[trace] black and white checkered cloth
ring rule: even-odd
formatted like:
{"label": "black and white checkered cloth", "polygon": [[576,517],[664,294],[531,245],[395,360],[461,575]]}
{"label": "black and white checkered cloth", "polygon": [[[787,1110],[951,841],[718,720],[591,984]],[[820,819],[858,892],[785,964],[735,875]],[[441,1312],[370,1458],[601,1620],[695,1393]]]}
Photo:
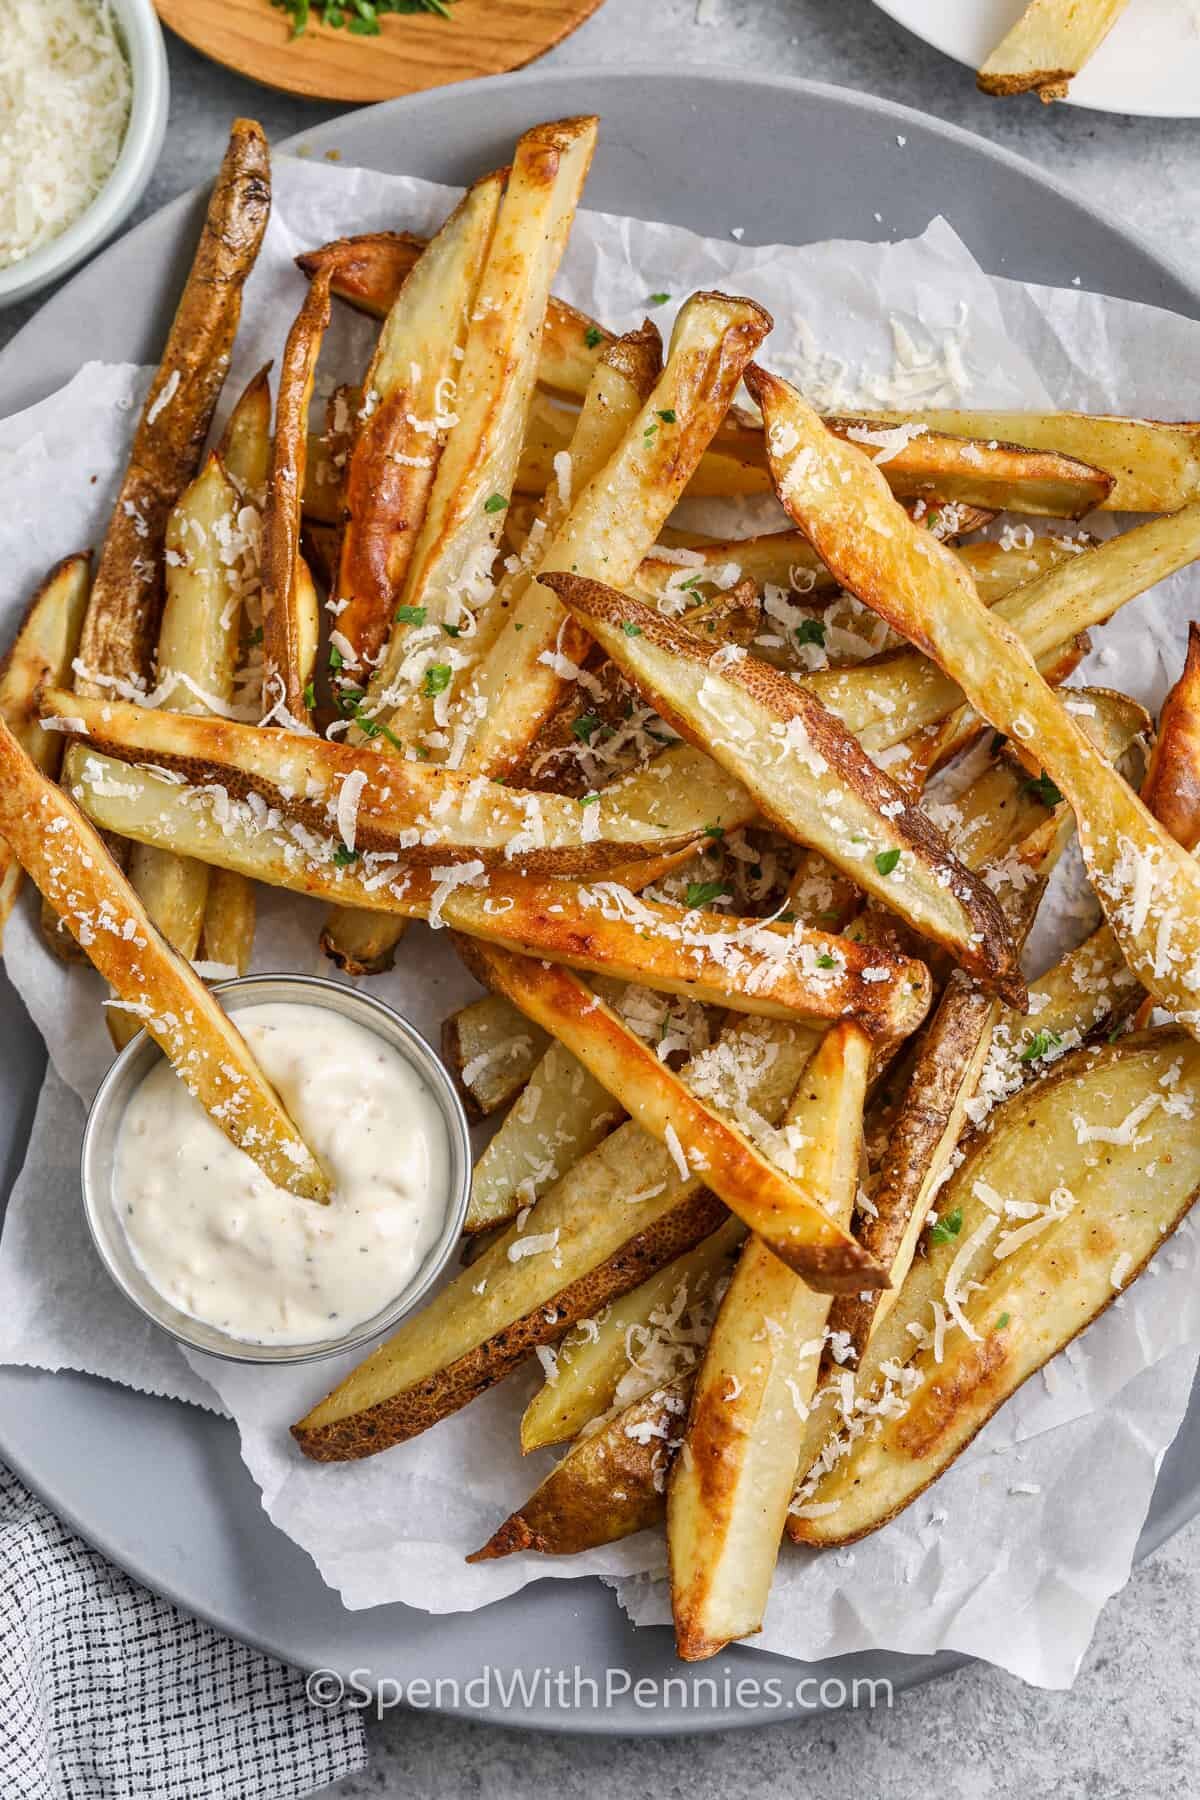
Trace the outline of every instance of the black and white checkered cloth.
{"label": "black and white checkered cloth", "polygon": [[364,1766],[362,1719],[355,1713],[321,1711],[307,1702],[303,1675],[222,1636],[140,1587],[76,1538],[8,1471],[0,1466],[0,1795],[3,1800],[293,1800]]}

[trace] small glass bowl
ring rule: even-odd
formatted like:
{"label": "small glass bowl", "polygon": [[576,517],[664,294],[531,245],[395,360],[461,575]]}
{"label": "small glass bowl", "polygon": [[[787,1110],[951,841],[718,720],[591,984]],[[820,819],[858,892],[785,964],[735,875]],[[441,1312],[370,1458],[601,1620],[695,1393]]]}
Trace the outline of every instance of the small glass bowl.
{"label": "small glass bowl", "polygon": [[116,1139],[131,1096],[163,1053],[143,1031],[116,1058],[96,1093],[87,1119],[81,1153],[81,1178],[85,1214],[97,1252],[115,1284],[143,1315],[184,1346],[235,1362],[283,1365],[307,1363],[361,1347],[396,1325],[427,1293],[453,1254],[461,1233],[469,1198],[472,1159],[467,1121],[459,1096],[443,1064],[416,1030],[381,1001],[331,980],[297,975],[255,975],[215,986],[227,1013],[272,1002],[298,1003],[340,1014],[370,1030],[402,1055],[437,1102],[447,1133],[449,1175],[444,1224],[437,1240],[412,1278],[389,1304],[339,1337],[300,1344],[256,1344],[235,1337],[176,1308],[152,1287],[132,1254],[113,1201]]}

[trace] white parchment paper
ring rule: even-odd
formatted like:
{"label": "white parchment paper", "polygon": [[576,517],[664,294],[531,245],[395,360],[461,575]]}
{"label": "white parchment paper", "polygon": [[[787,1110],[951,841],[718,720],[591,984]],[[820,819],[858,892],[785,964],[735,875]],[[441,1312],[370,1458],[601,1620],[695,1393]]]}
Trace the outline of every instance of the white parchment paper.
{"label": "white parchment paper", "polygon": [[[110,1059],[98,978],[48,956],[28,896],[6,932],[6,964],[48,1045],[52,1064],[0,1247],[0,1359],[87,1370],[152,1393],[228,1410],[271,1519],[306,1549],[350,1608],[398,1600],[435,1612],[474,1609],[541,1577],[605,1576],[637,1623],[667,1618],[661,1537],[650,1532],[578,1559],[515,1557],[469,1569],[463,1560],[551,1466],[551,1453],[519,1457],[516,1424],[539,1373],[525,1370],[418,1440],[360,1464],[315,1468],[294,1452],[286,1426],[344,1372],[335,1362],[304,1370],[255,1370],[179,1353],[133,1313],[97,1268],[78,1206],[77,1155],[84,1108]],[[1068,1352],[1010,1402],[941,1483],[892,1525],[852,1551],[817,1556],[784,1549],[760,1647],[803,1658],[871,1647],[968,1650],[1044,1686],[1069,1684],[1104,1600],[1124,1582],[1161,1459],[1186,1409],[1200,1338],[1194,1238],[1185,1226],[1138,1284]],[[1179,369],[1200,366],[1200,325],[1129,303],[990,280],[940,219],[915,242],[756,248],[659,225],[585,212],[576,226],[557,291],[618,329],[637,323],[655,294],[672,296],[652,313],[666,332],[679,300],[702,286],[750,294],[777,320],[763,359],[800,382],[817,403],[845,408],[904,397],[915,405],[1064,406],[1174,416]],[[0,618],[3,637],[50,562],[100,537],[149,374],[129,366],[86,366],[60,395],[0,425],[0,555],[6,575]],[[273,217],[248,293],[226,404],[260,363],[277,355],[305,285],[291,263],[296,252],[332,236],[382,227],[433,230],[455,196],[425,182],[284,159],[277,165]],[[1154,708],[1180,666],[1188,619],[1200,613],[1200,583],[1185,573],[1128,607],[1096,637],[1097,649],[1077,678],[1120,686]],[[441,935],[414,926],[395,970],[372,984],[435,1042],[442,1018],[476,990]],[[320,908],[287,895],[262,893],[256,968],[329,972],[316,947]],[[1044,911],[1032,953],[1041,965],[1080,934],[1078,872],[1069,868]],[[357,376],[370,346],[371,324],[339,308],[321,364],[323,382]]]}

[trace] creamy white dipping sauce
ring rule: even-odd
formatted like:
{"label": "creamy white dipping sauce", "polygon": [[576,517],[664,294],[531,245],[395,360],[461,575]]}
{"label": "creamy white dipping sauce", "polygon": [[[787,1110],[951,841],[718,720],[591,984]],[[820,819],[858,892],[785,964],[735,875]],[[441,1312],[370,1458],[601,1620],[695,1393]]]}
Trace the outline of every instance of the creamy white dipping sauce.
{"label": "creamy white dipping sauce", "polygon": [[156,1291],[182,1311],[241,1340],[262,1344],[303,1344],[340,1336],[390,1303],[408,1283],[439,1236],[449,1202],[450,1155],[446,1127],[436,1098],[400,1053],[368,1028],[321,1007],[272,1002],[238,1011],[235,1021],[297,1126],[331,1177],[333,1196],[328,1206],[296,1198],[271,1183],[246,1153],[233,1146],[164,1060],[139,1084],[120,1123],[113,1179],[113,1200],[135,1260]]}

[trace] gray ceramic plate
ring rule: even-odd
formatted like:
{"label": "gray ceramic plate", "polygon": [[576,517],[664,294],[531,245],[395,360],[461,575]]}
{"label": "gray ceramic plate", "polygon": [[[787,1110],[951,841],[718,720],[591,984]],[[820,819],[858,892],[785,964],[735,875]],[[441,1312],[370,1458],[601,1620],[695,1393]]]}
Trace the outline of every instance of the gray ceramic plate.
{"label": "gray ceramic plate", "polygon": [[[878,236],[877,212],[895,237],[920,232],[933,212],[944,212],[988,271],[1064,285],[1077,275],[1084,286],[1200,316],[1200,293],[1152,252],[1025,163],[938,122],[858,94],[803,84],[664,70],[629,69],[527,75],[433,92],[325,125],[302,140],[317,152],[337,148],[346,161],[458,183],[501,161],[518,132],[536,119],[595,110],[604,116],[602,146],[587,190],[590,205],[721,233],[742,225],[750,243]],[[142,1582],[234,1635],[304,1667],[368,1671],[374,1679],[467,1678],[488,1667],[577,1671],[602,1683],[607,1668],[655,1679],[678,1673],[667,1630],[633,1631],[598,1582],[544,1582],[477,1614],[434,1618],[394,1605],[347,1613],[303,1553],[268,1523],[228,1422],[84,1377],[0,1368],[0,1453],[74,1528]],[[0,416],[45,396],[91,358],[153,360],[201,217],[201,197],[178,200],[110,249],[45,306],[0,358]],[[627,1696],[610,1706],[589,1704],[566,1710],[541,1700],[506,1707],[497,1700],[441,1706],[502,1723],[597,1732],[664,1733],[770,1721],[782,1715],[719,1693],[642,1709]],[[0,1192],[7,1194],[20,1163],[41,1075],[42,1045],[0,976],[0,1034],[7,1077],[0,1098]],[[1152,1548],[1200,1508],[1200,1409],[1195,1405],[1164,1466],[1141,1548]],[[951,1668],[963,1659],[875,1654],[812,1667],[807,1675],[889,1676],[899,1689]],[[797,1666],[741,1648],[719,1659],[718,1678],[797,1679]]]}

